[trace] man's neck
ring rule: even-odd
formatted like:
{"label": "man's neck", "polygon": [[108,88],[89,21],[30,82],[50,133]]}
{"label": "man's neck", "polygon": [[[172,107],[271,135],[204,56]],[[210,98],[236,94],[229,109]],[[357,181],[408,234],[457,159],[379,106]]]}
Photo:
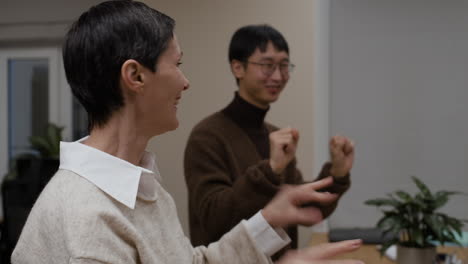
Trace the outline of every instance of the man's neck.
{"label": "man's neck", "polygon": [[264,109],[260,108],[255,105],[250,103],[241,97],[237,91],[234,98],[228,106],[221,111],[225,114],[238,124],[241,127],[248,128],[246,127],[253,128],[259,128],[263,126],[265,116],[266,116],[268,109]]}
{"label": "man's neck", "polygon": [[263,109],[265,110],[269,108],[269,104],[263,104],[259,102],[254,100],[246,91],[245,93],[245,89],[239,89],[238,92],[239,96],[244,100],[249,103],[261,109]]}

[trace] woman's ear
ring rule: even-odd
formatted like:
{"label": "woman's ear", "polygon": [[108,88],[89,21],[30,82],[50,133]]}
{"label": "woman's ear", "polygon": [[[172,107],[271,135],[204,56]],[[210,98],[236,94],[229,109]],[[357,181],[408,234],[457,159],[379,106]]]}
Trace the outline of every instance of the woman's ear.
{"label": "woman's ear", "polygon": [[144,84],[143,71],[143,67],[140,63],[135,60],[131,59],[129,59],[124,62],[121,68],[121,81],[124,87],[130,91],[137,93],[141,92],[143,89]]}
{"label": "woman's ear", "polygon": [[243,77],[245,73],[245,66],[243,62],[236,60],[232,60],[231,63],[231,70],[234,76],[238,79],[244,78]]}

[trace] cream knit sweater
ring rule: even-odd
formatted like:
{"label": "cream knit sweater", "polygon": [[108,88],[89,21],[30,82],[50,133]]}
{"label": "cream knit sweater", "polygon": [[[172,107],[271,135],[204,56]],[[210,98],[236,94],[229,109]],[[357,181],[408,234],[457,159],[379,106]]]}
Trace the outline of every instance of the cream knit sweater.
{"label": "cream knit sweater", "polygon": [[148,264],[161,263],[173,264],[194,263],[268,263],[272,262],[256,246],[242,222],[224,236],[221,240],[206,247],[193,248],[181,228],[173,199],[158,182],[156,187],[157,201],[149,201],[138,198],[134,209],[129,208],[110,197],[84,178],[71,171],[60,169],[45,188],[33,208],[12,256],[12,264],[35,263],[113,263],[117,264],[142,263]]}

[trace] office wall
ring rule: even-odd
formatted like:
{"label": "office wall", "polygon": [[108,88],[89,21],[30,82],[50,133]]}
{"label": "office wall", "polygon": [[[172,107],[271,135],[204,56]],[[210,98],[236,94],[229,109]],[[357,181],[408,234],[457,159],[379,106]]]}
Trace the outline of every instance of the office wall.
{"label": "office wall", "polygon": [[[468,191],[468,88],[468,15],[468,1],[410,0],[361,0],[347,1],[333,0],[331,5],[330,22],[331,45],[330,50],[330,77],[330,133],[345,133],[356,140],[356,160],[353,172],[353,187],[329,222],[331,227],[373,226],[381,214],[373,208],[363,205],[363,200],[382,196],[397,189],[416,191],[409,175],[416,175],[428,184],[434,190],[449,190]],[[450,201],[444,211],[458,217],[468,218],[468,196],[459,196]]]}
{"label": "office wall", "polygon": [[46,0],[42,1],[24,0],[2,0],[0,3],[0,45],[8,45],[12,43],[19,44],[32,44],[45,43],[49,44],[59,42],[64,34],[69,24],[75,19],[85,10],[91,6],[102,1],[94,0],[82,0],[78,1],[66,0]]}
{"label": "office wall", "polygon": [[313,161],[313,120],[312,116],[313,80],[313,1],[305,0],[291,2],[279,0],[261,0],[219,1],[215,0],[187,1],[177,0],[171,1],[145,0],[147,4],[168,14],[177,21],[176,30],[184,55],[182,68],[191,82],[191,88],[184,92],[178,114],[181,126],[174,132],[168,133],[152,141],[149,148],[157,154],[159,167],[163,177],[165,185],[174,196],[182,223],[186,231],[188,223],[187,208],[187,196],[182,167],[184,147],[191,128],[204,117],[222,108],[230,102],[236,89],[236,85],[229,68],[227,56],[228,45],[232,34],[239,27],[253,23],[269,23],[282,32],[289,42],[292,62],[296,64],[296,68],[288,85],[279,101],[275,103],[267,116],[268,120],[280,126],[292,125],[298,128],[301,133],[300,146],[298,150],[299,165],[308,179],[312,179]]}

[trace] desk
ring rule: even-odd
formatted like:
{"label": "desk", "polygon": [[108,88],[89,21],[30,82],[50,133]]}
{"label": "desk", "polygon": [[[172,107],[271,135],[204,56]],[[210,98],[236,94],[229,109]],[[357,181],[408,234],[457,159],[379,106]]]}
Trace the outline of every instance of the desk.
{"label": "desk", "polygon": [[[354,259],[363,261],[367,264],[395,264],[397,263],[384,256],[382,257],[380,256],[380,252],[376,249],[376,245],[366,244],[356,251],[342,255],[335,259]],[[443,253],[456,254],[458,258],[462,259],[464,263],[468,263],[468,248],[450,247],[438,247],[437,250],[439,253]],[[313,233],[311,243],[309,243],[313,246],[322,243],[328,243],[328,233]]]}

